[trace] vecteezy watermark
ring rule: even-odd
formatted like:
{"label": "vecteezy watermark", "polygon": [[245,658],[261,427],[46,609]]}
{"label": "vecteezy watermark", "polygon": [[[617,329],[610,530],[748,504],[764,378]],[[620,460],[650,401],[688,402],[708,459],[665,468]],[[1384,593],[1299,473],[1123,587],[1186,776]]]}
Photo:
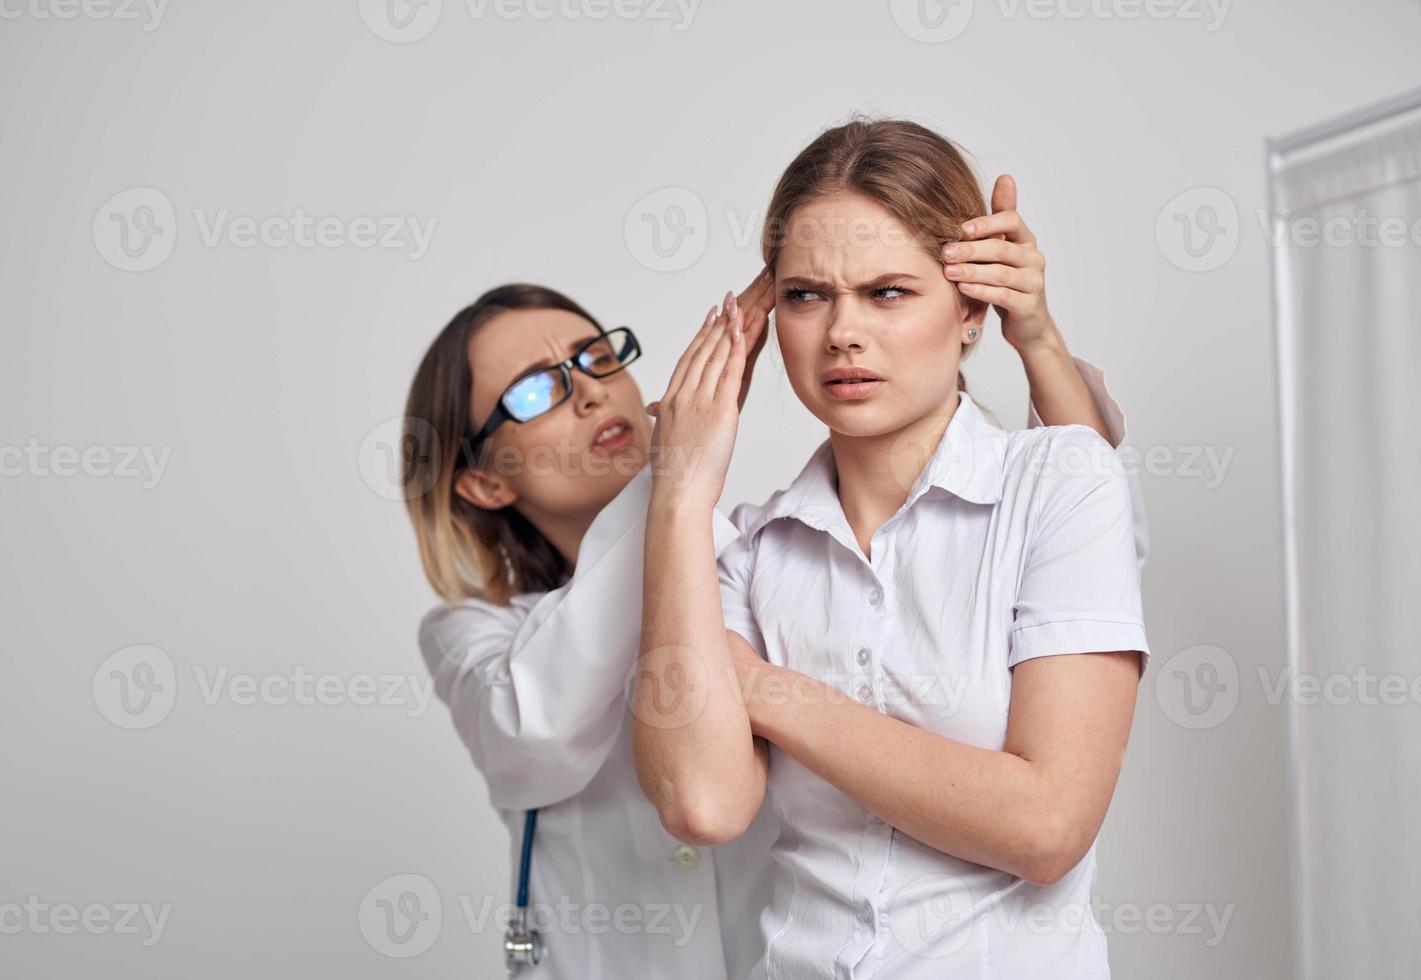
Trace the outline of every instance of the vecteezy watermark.
{"label": "vecteezy watermark", "polygon": [[1095,20],[1128,21],[1139,20],[1174,21],[1202,24],[1205,31],[1214,32],[1221,27],[1233,0],[997,0],[997,5],[1004,20],[1024,16],[1031,19]]}
{"label": "vecteezy watermark", "polygon": [[[625,902],[613,905],[597,902],[578,902],[565,895],[553,903],[533,901],[527,908],[528,926],[544,934],[631,935],[667,936],[675,948],[683,948],[692,941],[703,912],[702,904],[687,906],[680,903],[637,903]],[[516,905],[484,896],[476,901],[472,895],[461,895],[459,900],[469,929],[473,934],[483,934],[493,927],[502,933],[511,923]]]}
{"label": "vecteezy watermark", "polygon": [[1322,704],[1333,706],[1421,706],[1421,674],[1408,675],[1397,672],[1376,673],[1364,663],[1348,671],[1323,674],[1296,671],[1287,667],[1275,670],[1270,678],[1268,668],[1258,666],[1257,673],[1267,703],[1276,706],[1286,698],[1303,707]]}
{"label": "vecteezy watermark", "polygon": [[1265,209],[1258,209],[1257,218],[1268,245],[1275,249],[1288,245],[1298,249],[1327,248],[1375,248],[1392,249],[1421,247],[1421,218],[1410,218],[1401,214],[1379,215],[1365,209],[1355,208],[1323,216],[1313,214],[1297,214],[1291,208],[1280,211],[1275,221]]}
{"label": "vecteezy watermark", "polygon": [[341,675],[333,673],[312,674],[298,664],[291,671],[259,675],[250,673],[233,673],[225,664],[211,671],[205,665],[195,665],[193,674],[202,702],[210,707],[225,703],[237,706],[313,706],[404,707],[410,718],[422,716],[427,710],[434,696],[434,680],[427,674],[408,674],[394,673]]}
{"label": "vecteezy watermark", "polygon": [[69,21],[79,19],[102,21],[140,22],[143,33],[158,29],[169,0],[0,0],[0,20]]}
{"label": "vecteezy watermark", "polygon": [[[439,889],[431,878],[417,873],[400,873],[384,879],[366,891],[357,909],[357,926],[369,947],[390,958],[412,958],[429,951],[442,933],[444,904]],[[700,904],[623,902],[614,905],[598,902],[581,902],[563,894],[554,902],[534,900],[527,908],[527,925],[545,935],[640,935],[668,937],[674,948],[684,948],[693,940],[705,908]],[[510,901],[463,893],[456,897],[467,929],[474,935],[505,931],[513,920],[516,906]]]}
{"label": "vecteezy watermark", "polygon": [[[997,12],[1004,21],[1023,17],[1035,20],[1055,19],[1075,21],[1088,19],[1118,21],[1148,20],[1201,23],[1205,31],[1214,32],[1221,27],[1233,0],[996,0]],[[929,43],[940,43],[959,37],[971,23],[975,6],[973,0],[889,0],[892,17],[900,30],[912,40]]]}
{"label": "vecteezy watermark", "polygon": [[[674,32],[683,32],[691,26],[700,0],[463,0],[467,15],[476,22],[491,18],[505,21],[526,20],[540,22],[553,20],[578,21],[632,20],[670,23]],[[441,22],[444,5],[443,0],[358,0],[360,15],[368,30],[381,40],[399,44],[415,42],[428,36]]]}
{"label": "vecteezy watermark", "polygon": [[[434,679],[426,674],[387,673],[342,675],[333,673],[313,673],[298,664],[288,671],[263,674],[235,673],[225,664],[214,668],[199,664],[192,668],[194,687],[202,703],[211,708],[223,703],[234,706],[340,706],[404,708],[409,718],[423,716],[434,698]],[[94,703],[102,716],[122,729],[133,730],[150,729],[169,717],[179,694],[178,673],[169,654],[157,647],[137,644],[112,653],[97,667],[91,680]]]}
{"label": "vecteezy watermark", "polygon": [[624,239],[631,254],[641,264],[652,271],[671,272],[683,270],[694,264],[705,251],[709,227],[706,205],[695,192],[683,187],[667,187],[652,192],[635,202],[628,212],[624,222]]}
{"label": "vecteezy watermark", "polygon": [[908,37],[914,40],[927,43],[938,43],[948,41],[962,34],[970,24],[974,11],[974,0],[890,0],[891,14],[899,29]]}
{"label": "vecteezy watermark", "polygon": [[888,246],[919,245],[919,239],[896,219],[830,213],[811,220],[787,221],[783,218],[767,219],[763,206],[740,210],[724,207],[714,223],[701,195],[686,187],[662,187],[636,200],[624,219],[624,240],[633,259],[652,271],[679,271],[693,265],[704,253],[714,225],[723,222],[731,245],[738,250],[760,249],[762,245],[820,247],[884,245]]}
{"label": "vecteezy watermark", "polygon": [[143,947],[153,947],[160,941],[172,909],[171,902],[156,907],[149,903],[90,903],[80,906],[66,902],[48,903],[41,901],[39,895],[31,894],[23,904],[12,902],[0,902],[0,934],[71,935],[81,932],[88,935],[138,936]]}
{"label": "vecteezy watermark", "polygon": [[1155,680],[1155,694],[1162,711],[1173,722],[1187,729],[1212,729],[1224,723],[1236,709],[1240,696],[1240,679],[1236,661],[1225,649],[1212,645],[1199,645],[1179,651],[1157,670]]}
{"label": "vecteezy watermark", "polygon": [[981,902],[963,880],[945,871],[912,877],[896,887],[883,907],[891,936],[898,946],[916,958],[945,959],[961,956],[976,962],[984,950],[968,947],[1000,935],[1063,936],[1110,933],[1198,936],[1209,949],[1223,942],[1236,907],[1231,903],[1222,907],[1209,903],[1108,903],[1093,895],[1088,901],[1039,899],[1031,893],[1010,890],[1000,901]]}
{"label": "vecteezy watermark", "polygon": [[[1303,708],[1321,705],[1337,707],[1421,707],[1421,673],[1378,672],[1364,663],[1346,670],[1330,672],[1300,672],[1288,666],[1278,668],[1256,667],[1256,676],[1264,702],[1274,708],[1286,701]],[[1155,696],[1165,715],[1179,726],[1191,729],[1214,729],[1229,719],[1235,711],[1243,692],[1242,680],[1235,658],[1220,646],[1202,645],[1184,649],[1169,659],[1156,671]]]}
{"label": "vecteezy watermark", "polygon": [[[235,213],[229,208],[194,208],[191,212],[198,240],[205,248],[331,250],[349,248],[403,253],[409,261],[420,261],[427,252],[439,219],[407,215],[314,216],[299,207],[288,213],[258,215]],[[121,271],[142,272],[159,267],[172,255],[178,239],[178,211],[166,194],[155,188],[138,186],[115,194],[97,210],[92,226],[93,241],[101,258]]]}
{"label": "vecteezy watermark", "polygon": [[1156,221],[1156,241],[1166,259],[1180,269],[1193,272],[1211,271],[1224,265],[1236,253],[1240,237],[1239,211],[1232,197],[1218,187],[1198,187],[1179,193],[1161,209]]}
{"label": "vecteezy watermark", "polygon": [[131,445],[97,446],[47,445],[32,437],[23,445],[0,445],[0,477],[68,478],[80,475],[97,478],[138,479],[143,489],[151,489],[157,486],[168,464],[173,446],[162,447]]}
{"label": "vecteezy watermark", "polygon": [[442,925],[442,904],[438,889],[431,880],[421,874],[405,873],[391,876],[372,886],[362,898],[357,911],[357,926],[368,945],[378,953],[391,958],[412,958],[422,954],[432,947],[439,935]]}
{"label": "vecteezy watermark", "polygon": [[[671,481],[678,487],[689,485],[703,452],[700,448],[627,446],[612,453],[566,439],[532,447],[476,445],[469,436],[459,437],[452,466],[464,466],[471,460],[486,473],[507,477],[525,476],[599,479],[614,474],[627,481],[648,466],[654,476]],[[364,484],[387,500],[407,501],[421,497],[433,488],[445,463],[438,434],[423,418],[397,417],[380,422],[366,433],[357,449],[357,467]]]}
{"label": "vecteezy watermark", "polygon": [[117,651],[109,656],[96,668],[92,680],[92,694],[96,707],[108,721],[123,729],[138,730],[150,728],[162,722],[172,710],[177,694],[176,670],[170,657],[162,649],[149,645],[134,645]]}
{"label": "vecteezy watermark", "polygon": [[421,497],[432,489],[437,479],[442,459],[438,434],[426,420],[414,417],[396,417],[382,422],[372,428],[361,441],[357,451],[357,466],[363,482],[374,492],[388,500],[407,500]]}

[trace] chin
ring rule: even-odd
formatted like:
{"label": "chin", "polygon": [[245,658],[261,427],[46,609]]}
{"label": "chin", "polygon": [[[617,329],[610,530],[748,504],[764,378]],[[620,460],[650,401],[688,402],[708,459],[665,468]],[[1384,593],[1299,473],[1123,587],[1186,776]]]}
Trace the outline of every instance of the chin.
{"label": "chin", "polygon": [[880,406],[832,404],[818,406],[814,413],[830,430],[841,435],[858,438],[876,437],[896,431],[903,426],[901,421],[884,412]]}

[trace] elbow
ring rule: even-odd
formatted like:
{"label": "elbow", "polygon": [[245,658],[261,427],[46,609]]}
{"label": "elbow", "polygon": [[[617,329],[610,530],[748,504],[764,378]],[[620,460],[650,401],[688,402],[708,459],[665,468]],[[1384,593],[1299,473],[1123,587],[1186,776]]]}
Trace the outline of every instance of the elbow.
{"label": "elbow", "polygon": [[682,843],[698,846],[717,846],[730,843],[738,839],[747,829],[750,821],[723,807],[705,806],[682,806],[657,808],[661,823],[668,833]]}
{"label": "elbow", "polygon": [[1048,887],[1057,883],[1079,865],[1092,845],[1090,840],[1082,841],[1080,834],[1064,829],[1055,829],[1036,834],[1030,841],[1022,858],[1018,875],[1033,885],[1040,887]]}

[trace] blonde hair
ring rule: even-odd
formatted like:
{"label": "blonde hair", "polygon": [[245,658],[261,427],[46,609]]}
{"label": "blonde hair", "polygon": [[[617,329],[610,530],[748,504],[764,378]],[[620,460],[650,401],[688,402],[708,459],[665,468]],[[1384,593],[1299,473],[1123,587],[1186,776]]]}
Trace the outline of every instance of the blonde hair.
{"label": "blonde hair", "polygon": [[[825,131],[796,156],[783,173],[771,197],[761,240],[764,262],[773,269],[781,251],[793,212],[803,205],[840,192],[860,193],[879,204],[938,253],[942,246],[962,239],[962,223],[987,212],[979,182],[960,148],[946,138],[910,120],[856,117],[844,124]],[[958,390],[967,391],[965,376],[959,371],[957,381]],[[963,344],[962,359],[977,345]]]}
{"label": "blonde hair", "polygon": [[478,327],[502,311],[524,309],[557,309],[578,314],[603,333],[599,322],[572,299],[550,288],[529,284],[509,284],[489,290],[453,317],[431,344],[416,371],[407,400],[401,456],[402,483],[425,574],[435,591],[449,603],[476,596],[506,606],[515,593],[557,589],[571,570],[565,558],[529,520],[511,506],[492,511],[478,507],[455,493],[455,483],[472,454],[472,427],[483,422],[472,418],[473,377],[469,358],[469,341]]}

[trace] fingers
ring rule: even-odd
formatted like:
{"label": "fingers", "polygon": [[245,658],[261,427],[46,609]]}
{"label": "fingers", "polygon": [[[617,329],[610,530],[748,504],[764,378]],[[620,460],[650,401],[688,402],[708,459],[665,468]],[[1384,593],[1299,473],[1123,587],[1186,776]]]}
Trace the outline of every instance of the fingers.
{"label": "fingers", "polygon": [[738,405],[749,348],[748,336],[741,330],[736,336],[731,345],[721,378],[715,392],[715,398],[729,398]]}
{"label": "fingers", "polygon": [[1001,286],[1029,293],[1041,292],[1044,288],[1044,274],[1038,266],[1021,267],[992,263],[970,263],[966,264],[949,264],[944,267],[944,275],[951,281],[961,283],[970,282]]}
{"label": "fingers", "polygon": [[993,213],[1009,211],[1015,211],[1017,207],[1017,188],[1014,178],[1008,174],[1003,174],[998,177],[995,183],[991,197],[991,209]]}
{"label": "fingers", "polygon": [[990,262],[1022,268],[1044,266],[1044,255],[1038,250],[998,238],[990,238],[980,241],[965,241],[947,244],[940,250],[944,263],[980,262]]}
{"label": "fingers", "polygon": [[1014,209],[983,216],[975,217],[962,225],[964,240],[982,239],[1000,235],[1010,241],[1029,246],[1035,247],[1036,239],[1018,212]]}
{"label": "fingers", "polygon": [[709,359],[720,336],[728,327],[732,311],[739,308],[732,291],[726,293],[722,310],[689,362],[681,387],[688,392],[698,391],[706,363]]}
{"label": "fingers", "polygon": [[[704,404],[714,400],[720,391],[734,390],[738,397],[739,373],[735,377],[733,389],[730,384],[727,366],[734,360],[743,365],[744,335],[739,325],[744,312],[734,308],[731,312],[726,328],[720,335],[703,372],[698,394]],[[737,351],[743,352],[738,358],[734,356]]]}
{"label": "fingers", "polygon": [[1023,292],[1005,287],[972,282],[958,283],[958,288],[964,295],[1005,309],[1012,313],[1017,313],[1034,300],[1034,294]]}
{"label": "fingers", "polygon": [[769,275],[769,270],[767,266],[759,272],[755,278],[738,297],[738,306],[747,313],[747,318],[758,312],[766,312],[774,306],[772,299],[774,282],[773,277]]}
{"label": "fingers", "polygon": [[686,374],[688,369],[704,342],[716,320],[718,309],[714,304],[707,314],[701,327],[695,335],[673,370],[673,374],[667,386],[667,396],[680,389],[685,380]]}

